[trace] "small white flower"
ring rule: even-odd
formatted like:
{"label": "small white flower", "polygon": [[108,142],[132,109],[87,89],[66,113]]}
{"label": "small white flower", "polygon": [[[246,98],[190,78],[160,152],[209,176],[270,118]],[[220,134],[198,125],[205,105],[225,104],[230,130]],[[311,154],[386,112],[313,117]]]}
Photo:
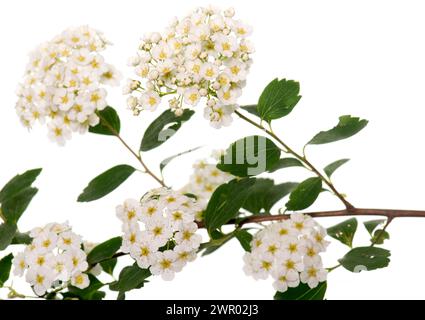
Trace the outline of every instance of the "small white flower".
{"label": "small white flower", "polygon": [[41,233],[34,240],[34,244],[39,252],[47,252],[51,251],[54,247],[56,247],[58,239],[57,234],[52,232],[47,232],[45,231]]}
{"label": "small white flower", "polygon": [[107,85],[114,86],[119,86],[122,78],[122,75],[114,66],[110,65],[106,65],[107,70],[103,72],[100,79],[102,83]]}
{"label": "small white flower", "polygon": [[215,42],[215,46],[220,54],[226,57],[232,57],[238,46],[236,38],[232,36],[227,36],[220,34],[215,37],[214,38]]}
{"label": "small white flower", "polygon": [[131,199],[127,199],[124,203],[125,204],[117,206],[116,211],[117,217],[121,220],[126,223],[131,223],[137,221],[137,220],[141,215],[142,207],[141,209],[140,203],[136,200]]}
{"label": "small white flower", "polygon": [[82,238],[78,235],[71,231],[67,231],[62,233],[61,233],[58,240],[58,247],[63,250],[78,249],[80,248],[82,242]]}
{"label": "small white flower", "polygon": [[53,121],[48,123],[48,127],[49,131],[48,135],[51,140],[56,142],[61,146],[65,145],[66,140],[69,140],[71,137],[71,132],[70,127],[66,126],[64,122],[58,119],[59,120]]}
{"label": "small white flower", "polygon": [[302,272],[300,276],[301,282],[306,283],[310,288],[314,288],[317,287],[320,282],[326,281],[327,275],[327,271],[322,267],[321,263],[317,263],[315,264],[306,266],[304,271]]}
{"label": "small white flower", "polygon": [[49,288],[51,287],[54,277],[53,273],[47,268],[43,267],[31,267],[28,271],[26,277],[27,282],[29,282],[33,287],[34,292],[39,296],[44,295]]}
{"label": "small white flower", "polygon": [[77,272],[83,272],[87,270],[88,268],[88,264],[86,260],[87,254],[86,256],[85,252],[79,249],[72,249],[66,252],[67,260],[67,265],[69,270],[72,270],[72,273]]}
{"label": "small white flower", "polygon": [[233,120],[231,115],[233,112],[234,108],[230,106],[218,105],[217,105],[213,107],[206,107],[204,110],[204,117],[210,121],[211,126],[218,129],[224,126],[229,126],[232,122]]}
{"label": "small white flower", "polygon": [[195,88],[191,88],[187,90],[186,90],[184,95],[184,99],[185,103],[193,106],[198,104],[199,101],[201,97],[199,92],[200,91]]}
{"label": "small white flower", "polygon": [[140,104],[144,109],[152,111],[155,111],[161,100],[159,96],[156,92],[152,91],[148,92],[146,92],[142,95],[140,100]]}
{"label": "small white flower", "polygon": [[28,268],[28,265],[26,261],[25,254],[26,253],[22,252],[14,256],[13,262],[14,270],[13,272],[15,276],[22,276],[27,268]]}
{"label": "small white flower", "polygon": [[204,65],[203,63],[201,70],[201,74],[204,78],[208,80],[212,80],[218,76],[219,71],[218,67],[214,64],[210,63],[205,63]]}
{"label": "small white flower", "polygon": [[143,242],[143,241],[135,244],[131,247],[130,252],[131,256],[135,259],[137,263],[140,268],[147,269],[155,260],[155,255],[158,249],[158,247],[152,243],[148,242],[149,241]]}
{"label": "small white flower", "polygon": [[61,281],[67,281],[69,278],[70,273],[71,270],[68,269],[69,264],[68,263],[68,258],[66,254],[60,254],[52,259],[50,262],[50,267],[54,270],[55,274],[55,278],[56,278]]}
{"label": "small white flower", "polygon": [[59,109],[63,111],[67,111],[73,106],[74,102],[74,94],[73,92],[66,89],[57,89],[55,93],[53,100],[53,102],[57,105]]}
{"label": "small white flower", "polygon": [[299,232],[305,234],[311,231],[315,224],[314,220],[310,217],[301,213],[295,213],[291,214],[291,220],[293,228],[297,230]]}
{"label": "small white flower", "polygon": [[151,266],[150,270],[153,275],[160,275],[164,280],[168,281],[173,279],[178,268],[176,265],[177,255],[176,253],[170,250],[167,250],[163,252],[157,252],[155,258],[155,263]]}
{"label": "small white flower", "polygon": [[191,223],[189,224],[185,224],[175,235],[175,239],[177,243],[178,244],[189,249],[194,249],[198,248],[202,240],[201,236],[195,233],[198,229],[196,223]]}
{"label": "small white flower", "polygon": [[73,275],[71,279],[71,284],[76,287],[80,289],[84,289],[88,287],[90,285],[90,281],[88,275],[84,273],[77,273]]}
{"label": "small white flower", "polygon": [[147,222],[146,225],[147,232],[153,243],[158,246],[162,246],[166,244],[168,240],[172,235],[173,233],[168,221],[166,219],[160,218],[156,218],[158,219],[152,219]]}
{"label": "small white flower", "polygon": [[176,257],[177,255],[175,266],[176,264],[176,268],[179,272],[188,262],[191,262],[195,260],[197,256],[196,254],[196,250],[189,250],[187,247],[179,245],[175,245],[177,246],[172,250],[176,253]]}
{"label": "small white flower", "polygon": [[291,270],[289,271],[281,271],[274,274],[273,277],[275,280],[273,284],[273,288],[279,292],[283,292],[287,291],[288,287],[290,288],[297,287],[300,282],[299,273]]}

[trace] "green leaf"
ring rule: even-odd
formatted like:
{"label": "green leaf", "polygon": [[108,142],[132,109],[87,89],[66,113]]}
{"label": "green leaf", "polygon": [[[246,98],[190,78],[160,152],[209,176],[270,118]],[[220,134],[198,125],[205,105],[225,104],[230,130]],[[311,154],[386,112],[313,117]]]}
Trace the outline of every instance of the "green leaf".
{"label": "green leaf", "polygon": [[118,258],[113,258],[100,262],[100,266],[101,265],[103,271],[111,275],[113,275],[114,270],[117,263]]}
{"label": "green leaf", "polygon": [[103,197],[108,194],[114,190],[126,180],[129,176],[135,172],[135,168],[128,165],[118,165],[101,174],[91,181],[88,186],[84,189],[83,193],[78,197],[78,202],[87,202],[99,199]]}
{"label": "green leaf", "polygon": [[388,232],[384,230],[380,229],[378,229],[374,232],[371,242],[378,245],[382,245],[383,244],[385,240],[389,240],[390,238],[390,236]]}
{"label": "green leaf", "polygon": [[268,171],[268,172],[272,173],[280,169],[291,167],[304,167],[301,161],[297,159],[293,158],[282,158],[277,161],[274,164]]}
{"label": "green leaf", "polygon": [[229,241],[235,237],[236,233],[234,232],[228,233],[230,234],[225,234],[217,230],[213,230],[210,234],[211,239],[209,242],[203,243],[201,244],[199,248],[199,252],[203,250],[202,256],[205,256],[210,254],[214,252],[220,248]]}
{"label": "green leaf", "polygon": [[249,194],[251,187],[255,184],[255,179],[246,178],[239,180],[235,179],[227,183],[220,186],[215,190],[210,199],[206,209],[204,221],[208,231],[210,233],[238,215],[240,209],[245,202]]}
{"label": "green leaf", "polygon": [[333,238],[350,247],[351,249],[354,236],[357,229],[358,223],[356,218],[351,218],[336,225],[327,229],[327,234]]}
{"label": "green leaf", "polygon": [[184,151],[172,156],[168,157],[161,162],[160,165],[160,171],[162,172],[165,167],[174,159],[181,156],[192,152],[197,150],[201,148],[200,146],[195,148],[194,148]]}
{"label": "green leaf", "polygon": [[369,271],[381,268],[387,267],[390,261],[390,251],[381,248],[373,247],[361,247],[355,248],[348,252],[343,258],[339,259],[340,264],[349,271],[354,272]]}
{"label": "green leaf", "polygon": [[373,220],[364,222],[364,225],[367,230],[372,237],[373,235],[373,233],[376,228],[380,225],[385,223],[386,220],[384,219],[376,219],[378,220]]}
{"label": "green leaf", "polygon": [[193,116],[194,112],[193,110],[185,109],[181,116],[176,116],[171,110],[167,110],[161,114],[158,118],[153,121],[146,130],[141,143],[140,150],[143,151],[148,151],[153,149],[161,145],[166,141],[178,131],[183,123],[187,121]]}
{"label": "green leaf", "polygon": [[11,244],[18,245],[23,244],[28,245],[32,243],[32,239],[29,235],[28,233],[24,233],[16,232],[13,239],[12,240]]}
{"label": "green leaf", "polygon": [[287,209],[293,211],[306,209],[313,204],[319,195],[322,191],[322,180],[317,177],[312,177],[314,178],[309,178],[300,183],[295,189],[291,192],[289,201],[286,204]]}
{"label": "green leaf", "polygon": [[307,144],[324,144],[337,141],[348,138],[354,135],[363,129],[367,125],[368,121],[357,117],[353,117],[349,115],[346,115],[339,117],[339,123],[333,128],[327,131],[321,131],[310,140]]}
{"label": "green leaf", "polygon": [[41,173],[42,169],[34,169],[25,172],[24,174],[17,175],[8,182],[3,188],[0,192],[0,202],[2,202],[8,198],[10,198],[14,196],[18,193],[27,188],[31,186],[38,176]]}
{"label": "green leaf", "polygon": [[9,254],[1,259],[0,262],[0,288],[3,287],[4,284],[9,278],[10,273],[12,264],[13,256],[13,254]]}
{"label": "green leaf", "polygon": [[27,208],[34,196],[38,193],[38,188],[28,187],[10,197],[7,197],[2,203],[1,207],[3,215],[7,222],[16,224],[23,213]]}
{"label": "green leaf", "polygon": [[14,224],[6,222],[0,225],[0,251],[1,251],[7,248],[11,243],[14,237],[17,230],[17,228],[16,224]]}
{"label": "green leaf", "polygon": [[111,239],[110,239],[98,245],[90,251],[87,257],[87,262],[92,265],[93,265],[102,261],[110,258],[118,251],[121,246],[122,242],[122,238],[120,237],[116,237]]}
{"label": "green leaf", "polygon": [[243,208],[254,214],[269,213],[272,207],[280,200],[288,194],[295,189],[298,183],[290,182],[275,185],[273,180],[260,178],[255,180],[255,182],[250,191],[248,197],[244,203]]}
{"label": "green leaf", "polygon": [[98,290],[104,286],[105,285],[96,278],[96,277],[91,274],[88,274],[90,282],[90,285],[86,288],[84,289],[80,289],[76,287],[72,286],[68,286],[68,290],[69,292],[64,294],[64,297],[69,298],[78,298],[81,300],[102,300],[105,296],[105,292]]}
{"label": "green leaf", "polygon": [[349,161],[351,159],[342,159],[335,161],[328,165],[324,168],[324,171],[329,178],[330,178],[333,173],[341,166]]}
{"label": "green leaf", "polygon": [[228,172],[235,176],[244,177],[257,175],[270,169],[279,159],[281,151],[270,139],[260,136],[249,136],[232,143],[220,160],[220,162],[216,167],[222,171]]}
{"label": "green leaf", "polygon": [[109,106],[107,106],[104,110],[98,111],[98,115],[100,119],[99,124],[93,127],[89,127],[89,132],[97,134],[108,135],[115,135],[120,133],[121,124],[120,119],[115,109]]}
{"label": "green leaf", "polygon": [[279,81],[277,78],[270,82],[262,93],[258,101],[257,110],[260,118],[268,122],[274,119],[282,118],[290,113],[301,98],[299,94],[300,86],[297,81],[283,79]]}
{"label": "green leaf", "polygon": [[257,110],[257,105],[249,105],[245,106],[241,106],[240,108],[246,111],[251,114],[252,114],[258,117],[260,116]]}
{"label": "green leaf", "polygon": [[251,234],[245,229],[240,229],[235,232],[235,235],[238,240],[245,251],[250,252],[251,250],[251,242],[253,238],[252,234]]}
{"label": "green leaf", "polygon": [[143,287],[144,283],[145,283],[147,278],[152,275],[148,269],[142,269],[137,266],[137,264],[133,264],[135,265],[124,267],[120,273],[118,281],[115,282],[110,285],[110,289],[114,291],[125,292],[130,291],[130,290]]}
{"label": "green leaf", "polygon": [[325,295],[327,287],[327,282],[320,282],[316,288],[311,288],[306,284],[302,283],[298,286],[294,288],[290,288],[285,292],[276,292],[274,299],[277,300],[324,300]]}

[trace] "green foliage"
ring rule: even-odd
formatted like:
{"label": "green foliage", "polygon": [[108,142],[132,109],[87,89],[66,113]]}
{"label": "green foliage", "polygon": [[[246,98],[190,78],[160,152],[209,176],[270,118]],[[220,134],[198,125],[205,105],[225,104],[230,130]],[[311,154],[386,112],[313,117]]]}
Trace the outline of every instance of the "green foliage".
{"label": "green foliage", "polygon": [[364,225],[367,230],[372,237],[373,235],[373,233],[376,228],[380,225],[385,223],[386,220],[384,219],[376,219],[378,220],[373,220],[365,222],[364,221]]}
{"label": "green foliage", "polygon": [[121,246],[122,242],[122,238],[120,237],[116,237],[111,239],[110,239],[98,245],[90,251],[87,257],[87,262],[92,265],[111,258],[118,251]]}
{"label": "green foliage", "polygon": [[112,291],[118,291],[119,293],[123,293],[131,290],[140,288],[144,286],[147,281],[146,279],[152,275],[148,269],[142,269],[138,267],[136,263],[131,266],[128,266],[122,269],[119,276],[119,279],[111,284],[109,287]]}
{"label": "green foliage", "polygon": [[317,177],[313,177],[307,179],[302,182],[291,192],[289,201],[286,204],[287,209],[293,211],[306,209],[312,205],[322,191],[322,180]]}
{"label": "green foliage", "polygon": [[162,161],[161,160],[160,167],[160,171],[162,172],[165,167],[173,160],[181,156],[195,151],[201,148],[202,147],[197,147],[179,153],[175,155],[168,157]]}
{"label": "green foliage", "polygon": [[102,300],[105,296],[105,292],[98,290],[104,286],[104,284],[98,280],[94,275],[88,274],[90,282],[90,284],[87,288],[83,289],[80,289],[76,287],[72,286],[68,286],[68,292],[63,294],[64,298],[66,299],[77,298],[81,300]]}
{"label": "green foliage", "polygon": [[3,257],[0,261],[0,288],[3,287],[4,284],[9,278],[10,273],[12,264],[13,256],[13,254],[9,254],[9,255]]}
{"label": "green foliage", "polygon": [[367,125],[368,121],[357,117],[353,117],[349,115],[346,115],[339,117],[339,123],[333,128],[329,130],[320,132],[311,139],[307,144],[324,144],[337,141],[348,138],[354,135],[363,129]]}
{"label": "green foliage", "polygon": [[187,121],[193,116],[194,112],[193,110],[185,109],[181,116],[176,116],[173,111],[169,110],[164,111],[159,117],[152,122],[146,130],[141,142],[140,151],[148,151],[153,149],[161,145],[177,132],[181,127],[183,123]]}
{"label": "green foliage", "polygon": [[31,186],[43,169],[32,169],[34,170],[29,170],[22,174],[17,175],[10,180],[0,191],[0,201],[1,205],[0,212],[0,218],[5,222],[0,225],[0,251],[8,247],[13,241],[18,228],[17,227],[17,222],[27,208],[33,198],[38,191],[38,189]]}
{"label": "green foliage", "polygon": [[285,79],[279,80],[276,78],[266,86],[259,99],[257,107],[257,111],[261,119],[270,122],[274,119],[282,118],[290,113],[301,98],[299,94],[300,88],[299,83],[294,81]]}
{"label": "green foliage", "polygon": [[0,251],[1,251],[7,248],[11,243],[14,238],[15,234],[17,231],[17,225],[13,223],[10,223],[6,222],[0,225]]}
{"label": "green foliage", "polygon": [[381,268],[387,267],[390,261],[390,251],[380,248],[374,247],[368,246],[370,247],[358,247],[353,249],[346,254],[343,258],[339,259],[340,264],[349,271],[354,272],[369,271]]}
{"label": "green foliage", "polygon": [[348,162],[351,159],[342,159],[335,161],[328,165],[324,168],[324,171],[329,178],[330,178],[333,173],[340,167],[344,164]]}
{"label": "green foliage", "polygon": [[390,238],[390,236],[388,232],[384,230],[380,229],[377,229],[374,233],[371,239],[371,242],[378,245],[382,245],[383,244],[385,240],[389,240]]}
{"label": "green foliage", "polygon": [[13,178],[4,186],[0,192],[0,203],[1,203],[9,198],[11,198],[25,189],[30,187],[35,181],[39,174],[41,173],[42,169],[33,169],[21,174],[17,175]]}
{"label": "green foliage", "polygon": [[205,256],[210,254],[216,251],[217,250],[229,241],[234,238],[236,234],[236,230],[228,234],[225,234],[217,230],[213,230],[210,234],[211,239],[209,242],[203,243],[201,244],[199,248],[199,252],[204,251],[201,256]]}
{"label": "green foliage", "polygon": [[292,158],[288,157],[286,158],[282,158],[275,162],[268,170],[268,172],[272,173],[276,171],[284,168],[293,167],[304,167],[304,166],[301,161],[295,158]]}
{"label": "green foliage", "polygon": [[253,238],[252,234],[247,231],[249,230],[243,229],[236,230],[235,235],[235,236],[241,245],[244,250],[250,252],[251,250],[251,242]]}
{"label": "green foliage", "polygon": [[89,127],[89,132],[97,134],[108,135],[115,135],[120,133],[121,124],[120,119],[115,109],[109,106],[108,106],[103,110],[97,112],[100,120],[99,124],[93,127]]}
{"label": "green foliage", "polygon": [[249,105],[245,106],[241,106],[240,108],[246,111],[251,114],[252,114],[258,117],[260,116],[257,110],[257,105]]}
{"label": "green foliage", "polygon": [[259,214],[263,213],[268,214],[273,206],[280,200],[294,190],[299,183],[289,182],[275,185],[273,180],[260,178],[255,180],[255,182],[250,191],[248,197],[244,203],[243,208],[254,214]]}
{"label": "green foliage", "polygon": [[255,183],[255,179],[249,178],[239,180],[235,179],[220,186],[215,190],[210,199],[206,209],[204,221],[208,231],[210,233],[238,215],[240,209],[244,204],[249,194],[251,188]]}
{"label": "green foliage", "polygon": [[357,229],[358,223],[356,218],[351,218],[336,225],[327,229],[327,231],[328,235],[346,245],[350,247],[351,249],[352,245],[353,239]]}
{"label": "green foliage", "polygon": [[249,136],[232,143],[220,160],[220,162],[216,167],[222,171],[228,172],[235,176],[244,177],[257,175],[270,169],[279,159],[281,151],[270,139],[260,136]]}
{"label": "green foliage", "polygon": [[100,263],[101,266],[103,271],[111,275],[113,275],[113,273],[117,263],[117,258],[110,258],[112,259],[108,259],[101,262]]}
{"label": "green foliage", "polygon": [[78,198],[78,202],[87,202],[96,200],[101,198],[113,191],[132,175],[136,169],[128,165],[118,165],[101,174],[92,180],[84,190],[82,194]]}
{"label": "green foliage", "polygon": [[13,239],[12,240],[11,244],[24,244],[26,245],[31,244],[32,240],[28,233],[24,233],[16,232]]}
{"label": "green foliage", "polygon": [[38,193],[38,188],[28,187],[23,189],[19,192],[10,197],[6,198],[2,203],[1,207],[3,215],[8,223],[12,223],[16,224],[22,215],[29,205],[34,196]]}
{"label": "green foliage", "polygon": [[310,288],[307,284],[300,283],[298,287],[292,288],[288,288],[287,292],[276,292],[274,299],[277,300],[324,300],[325,295],[327,287],[327,282],[321,282],[318,286],[314,288]]}

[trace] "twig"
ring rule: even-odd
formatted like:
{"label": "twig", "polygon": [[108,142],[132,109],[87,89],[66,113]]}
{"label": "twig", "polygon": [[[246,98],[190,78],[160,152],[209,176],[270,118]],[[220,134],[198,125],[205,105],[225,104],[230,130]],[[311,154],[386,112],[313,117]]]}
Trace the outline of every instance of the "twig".
{"label": "twig", "polygon": [[266,128],[263,125],[259,124],[240,113],[238,110],[234,112],[242,119],[253,125],[261,130],[265,132],[283,146],[285,150],[284,151],[292,155],[306,165],[306,167],[316,174],[333,192],[341,201],[347,209],[355,208],[352,204],[346,200],[344,196],[339,192],[337,190],[331,181],[327,179],[324,175],[322,175],[318,169],[316,169],[306,157],[301,155],[296,152],[277,136],[273,131]]}
{"label": "twig", "polygon": [[[329,217],[358,216],[360,215],[365,216],[384,216],[388,218],[386,226],[384,227],[385,229],[394,218],[411,217],[420,217],[425,218],[425,211],[413,210],[380,209],[354,208],[349,209],[330,211],[309,212],[303,213],[314,218]],[[280,214],[278,215],[258,215],[250,216],[237,222],[234,220],[229,221],[227,224],[233,224],[237,223],[239,227],[246,224],[253,223],[258,223],[265,222],[286,220],[290,218],[290,214]],[[199,228],[204,228],[205,226],[203,222],[199,222],[198,225]]]}
{"label": "twig", "polygon": [[105,118],[100,115],[99,116],[99,117],[102,122],[124,146],[139,162],[143,167],[146,173],[149,175],[158,182],[161,186],[165,187],[166,185],[164,181],[153,173],[147,166],[144,162],[140,154],[141,153],[136,153],[125,141],[120,135],[111,125]]}

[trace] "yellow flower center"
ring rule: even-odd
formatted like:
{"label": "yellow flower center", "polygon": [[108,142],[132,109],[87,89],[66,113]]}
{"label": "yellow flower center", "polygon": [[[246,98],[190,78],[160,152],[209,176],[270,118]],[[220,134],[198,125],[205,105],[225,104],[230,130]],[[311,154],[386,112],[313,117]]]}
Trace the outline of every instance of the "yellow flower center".
{"label": "yellow flower center", "polygon": [[167,259],[164,259],[160,261],[160,266],[161,264],[162,269],[169,269],[171,267],[172,263],[171,261]]}

